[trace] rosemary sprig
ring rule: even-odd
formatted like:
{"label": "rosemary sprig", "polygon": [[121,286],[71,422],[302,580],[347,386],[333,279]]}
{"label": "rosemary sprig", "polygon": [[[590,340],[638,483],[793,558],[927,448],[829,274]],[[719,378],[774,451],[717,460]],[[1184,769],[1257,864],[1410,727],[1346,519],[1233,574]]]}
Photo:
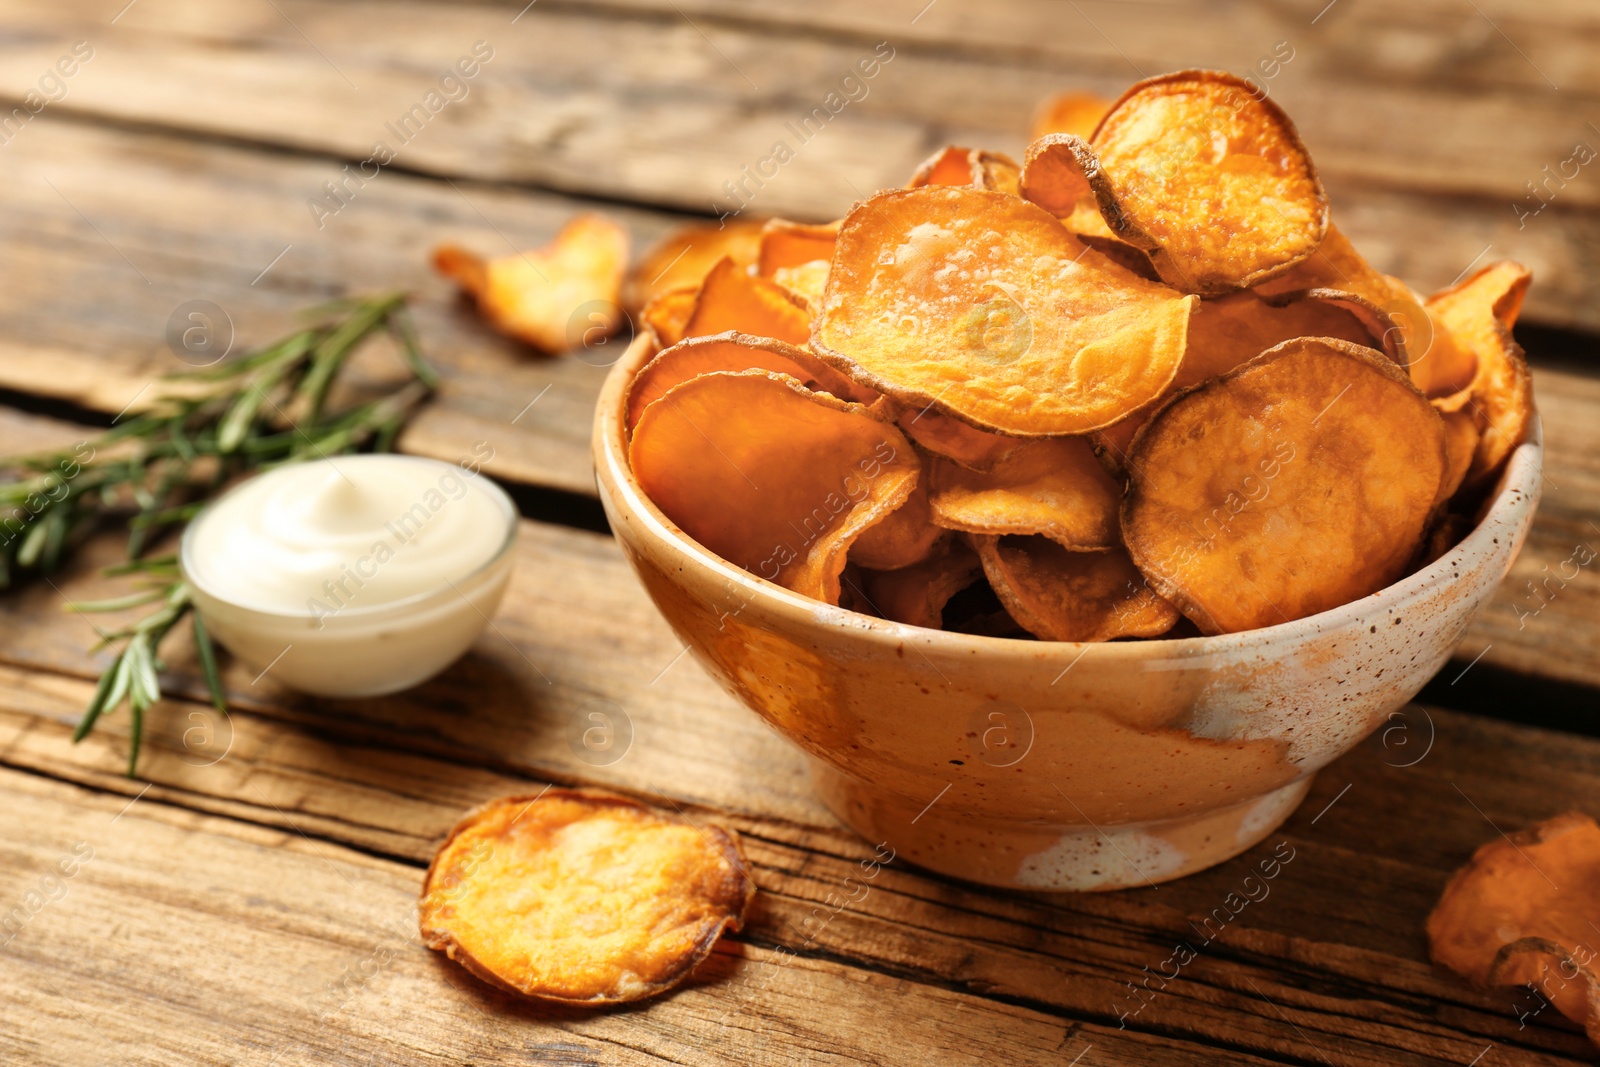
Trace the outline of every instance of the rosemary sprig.
{"label": "rosemary sprig", "polygon": [[[130,626],[101,634],[101,646],[120,645],[74,733],[74,742],[86,736],[100,718],[126,702],[130,711],[129,776],[135,773],[145,713],[161,698],[159,647],[170,632],[188,616],[200,665],[216,708],[226,714],[227,706],[212,643],[173,556],[144,557],[147,545],[190,519],[210,496],[235,477],[282,464],[369,448],[387,451],[407,417],[437,385],[437,375],[423,357],[401,293],[337,302],[312,310],[322,321],[251,353],[204,369],[169,375],[152,406],[69,450],[0,461],[0,524],[0,589],[22,576],[54,573],[93,530],[118,521],[128,530],[127,562],[105,570],[108,575],[139,575],[144,587],[122,597],[67,605],[79,613],[112,612],[159,605]],[[393,335],[412,377],[393,393],[340,412],[327,411],[329,395],[351,354],[380,331]]]}

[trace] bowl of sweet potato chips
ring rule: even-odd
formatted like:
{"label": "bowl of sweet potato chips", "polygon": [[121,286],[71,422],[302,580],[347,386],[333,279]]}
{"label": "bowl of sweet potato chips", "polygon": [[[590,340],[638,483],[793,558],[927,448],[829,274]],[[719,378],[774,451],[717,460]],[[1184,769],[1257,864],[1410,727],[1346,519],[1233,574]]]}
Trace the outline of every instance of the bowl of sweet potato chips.
{"label": "bowl of sweet potato chips", "polygon": [[1103,890],[1152,883],[1212,865],[1258,842],[1295,809],[1316,771],[1380,725],[1441,667],[1511,564],[1537,505],[1542,454],[1526,359],[1511,335],[1530,277],[1517,263],[1489,263],[1427,298],[1369,264],[1334,224],[1318,172],[1289,117],[1251,85],[1225,72],[1185,71],[1141,81],[1113,103],[1046,105],[1023,159],[954,145],[834,221],[750,220],[685,228],[648,255],[625,284],[638,334],[605,383],[593,437],[600,493],[619,542],[663,614],[711,675],[812,757],[819,792],[845,822],[918,864],[988,884]]}

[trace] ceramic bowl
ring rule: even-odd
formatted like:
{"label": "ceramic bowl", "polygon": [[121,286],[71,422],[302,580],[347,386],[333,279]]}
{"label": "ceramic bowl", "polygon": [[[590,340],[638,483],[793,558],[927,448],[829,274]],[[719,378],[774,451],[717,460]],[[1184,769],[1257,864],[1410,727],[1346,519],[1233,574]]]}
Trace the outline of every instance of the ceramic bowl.
{"label": "ceramic bowl", "polygon": [[1353,747],[1408,702],[1443,665],[1510,566],[1528,531],[1540,492],[1542,447],[1539,431],[1514,453],[1481,522],[1459,545],[1433,564],[1360,601],[1290,623],[1224,636],[1085,644],[1003,639],[936,631],[873,618],[805,598],[726,562],[686,536],[645,497],[628,469],[623,416],[627,385],[650,352],[639,342],[612,368],[598,406],[593,442],[600,497],[622,550],[668,622],[714,679],[809,755],[819,795],[860,835],[932,870],[989,885],[1064,890],[1109,890],[1169,880],[1221,862],[1265,838],[1299,805],[1318,770]]}

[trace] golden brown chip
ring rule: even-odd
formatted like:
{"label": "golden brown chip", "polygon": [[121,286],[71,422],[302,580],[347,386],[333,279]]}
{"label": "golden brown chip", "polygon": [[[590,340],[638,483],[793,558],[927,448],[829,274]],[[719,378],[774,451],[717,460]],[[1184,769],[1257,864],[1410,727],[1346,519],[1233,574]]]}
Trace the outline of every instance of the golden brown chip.
{"label": "golden brown chip", "polygon": [[1149,252],[1163,279],[1188,292],[1215,294],[1250,286],[1285,272],[1314,252],[1327,230],[1327,199],[1312,161],[1287,115],[1246,81],[1226,72],[1192,70],[1150,78],[1133,86],[1107,113],[1091,139],[1103,183],[1092,170],[1088,175],[1108,225],[1121,238]]}
{"label": "golden brown chip", "polygon": [[1074,134],[1086,140],[1090,137],[1111,106],[1111,101],[1094,94],[1071,91],[1065,91],[1044,99],[1036,108],[1030,124],[1030,141],[1054,133]]}
{"label": "golden brown chip", "polygon": [[727,561],[802,594],[833,604],[839,600],[839,577],[851,545],[860,533],[906,501],[918,481],[920,462],[909,443],[892,424],[873,418],[865,407],[811,391],[789,376],[762,371],[706,373],[678,385],[644,409],[632,436],[629,453],[632,469],[642,490],[682,531]]}
{"label": "golden brown chip", "polygon": [[1336,226],[1330,226],[1318,250],[1287,273],[1255,288],[1256,293],[1270,299],[1299,290],[1334,289],[1359,296],[1388,314],[1395,335],[1402,339],[1406,354],[1402,360],[1409,368],[1413,379],[1430,399],[1438,400],[1460,394],[1442,406],[1449,411],[1460,407],[1466,400],[1465,388],[1473,377],[1476,361],[1471,352],[1460,347],[1447,332],[1439,328],[1421,300],[1402,280],[1375,270]]}
{"label": "golden brown chip", "polygon": [[725,257],[712,267],[701,284],[694,309],[684,329],[684,338],[714,335],[731,330],[746,334],[773,338],[796,345],[807,344],[810,333],[810,315],[804,301],[773,281],[750,273],[748,269]]}
{"label": "golden brown chip", "polygon": [[951,537],[949,531],[933,523],[924,478],[919,477],[918,484],[902,505],[862,532],[850,548],[850,560],[860,566],[879,571],[891,571],[915,565],[941,554]]}
{"label": "golden brown chip", "polygon": [[653,334],[659,347],[668,347],[683,339],[685,329],[694,310],[699,290],[697,285],[665,291],[654,297],[644,308],[640,315],[642,323]]}
{"label": "golden brown chip", "polygon": [[[1091,174],[1098,178],[1099,159],[1085,138],[1072,134],[1050,134],[1036,140],[1027,148],[1021,179],[1021,195],[1059,218],[1072,217],[1082,206],[1095,201],[1096,189]],[[1096,205],[1094,214],[1104,222]]]}
{"label": "golden brown chip", "polygon": [[663,350],[638,371],[628,389],[626,426],[631,431],[646,408],[672,388],[699,375],[715,371],[765,370],[789,375],[814,391],[826,392],[840,398],[869,404],[875,397],[806,350],[783,341],[731,332],[688,339]]}
{"label": "golden brown chip", "polygon": [[1443,487],[1446,461],[1443,425],[1438,414],[1393,361],[1371,349],[1328,338],[1302,338],[1285,342],[1242,366],[1172,399],[1137,433],[1130,452],[1130,486],[1122,507],[1122,531],[1129,553],[1157,590],[1208,634],[1228,633],[1302,618],[1373,593],[1401,577],[1417,554]]}
{"label": "golden brown chip", "polygon": [[554,355],[611,335],[625,319],[618,297],[628,255],[628,233],[618,224],[600,215],[584,214],[569,220],[550,245],[538,250],[486,260],[455,246],[442,246],[434,251],[434,268],[457,282],[474,297],[481,312],[497,330]]}
{"label": "golden brown chip", "polygon": [[685,286],[698,287],[712,267],[726,255],[742,266],[754,265],[758,257],[762,231],[766,220],[759,217],[722,222],[688,225],[671,231],[658,242],[629,273],[624,289],[624,299],[628,309],[639,310],[662,293]]}
{"label": "golden brown chip", "polygon": [[773,281],[790,292],[803,299],[809,311],[813,312],[821,306],[831,265],[828,260],[814,260],[795,266],[777,268],[772,274]]}
{"label": "golden brown chip", "polygon": [[927,451],[954,461],[968,469],[984,471],[991,469],[995,463],[1019,447],[1024,439],[1004,436],[977,429],[952,417],[925,409],[906,411],[898,417],[897,424],[915,442]]}
{"label": "golden brown chip", "polygon": [[1019,191],[1020,170],[1015,162],[1004,154],[949,145],[921,163],[905,187],[909,189],[933,185],[969,186],[1017,195]]}
{"label": "golden brown chip", "polygon": [[1024,436],[1083,433],[1112,423],[1160,395],[1180,365],[1192,298],[1139,277],[1084,245],[1051,215],[1019,197],[964,187],[931,186],[881,193],[855,206],[841,228],[832,272],[812,337],[813,349],[841,369],[911,407],[933,407],[978,427]]}
{"label": "golden brown chip", "polygon": [[958,540],[948,546],[948,551],[913,566],[891,571],[866,571],[862,577],[862,595],[881,617],[906,624],[940,630],[944,608],[955,595],[978,580],[983,571],[976,553]]}
{"label": "golden brown chip", "polygon": [[1179,611],[1153,591],[1124,551],[1118,549],[1099,552],[1076,552],[1067,550],[1053,540],[1040,536],[975,537],[985,575],[1011,616],[1028,631],[1041,639],[1057,641],[1102,641],[1120,637],[1154,637],[1169,631],[1179,621]]}
{"label": "golden brown chip", "polygon": [[1447,499],[1453,496],[1462,486],[1475,458],[1481,434],[1475,413],[1468,410],[1441,412],[1445,433],[1447,468],[1443,496]]}
{"label": "golden brown chip", "polygon": [[1524,440],[1534,415],[1531,375],[1521,346],[1513,339],[1511,331],[1531,279],[1531,272],[1519,264],[1504,260],[1485,267],[1461,283],[1429,298],[1426,306],[1442,332],[1476,358],[1476,372],[1470,384],[1471,403],[1479,410],[1485,426],[1466,480],[1471,485],[1482,485],[1494,477],[1512,450]]}
{"label": "golden brown chip", "polygon": [[[1383,313],[1354,297],[1324,289],[1279,296],[1268,302],[1247,291],[1198,303],[1189,323],[1187,348],[1179,371],[1164,393],[1169,396],[1229,371],[1283,341],[1299,337],[1333,337],[1372,347],[1380,346],[1383,333],[1379,320]],[[1126,470],[1127,453],[1135,434],[1154,410],[1154,404],[1090,436],[1096,451],[1109,470],[1118,474]]]}
{"label": "golden brown chip", "polygon": [[682,982],[708,954],[725,929],[739,929],[755,889],[738,838],[730,829],[698,826],[618,796],[588,790],[548,789],[539,795],[503,797],[471,811],[454,827],[429,867],[419,903],[421,935],[428,948],[442,951],[486,982],[524,996],[576,1004],[626,1002],[658,994]]}
{"label": "golden brown chip", "polygon": [[1433,960],[1479,986],[1533,984],[1567,1017],[1587,1028],[1591,1039],[1600,1044],[1600,1016],[1596,1012],[1593,975],[1600,922],[1600,826],[1586,813],[1569,812],[1483,845],[1447,885],[1426,926]]}
{"label": "golden brown chip", "polygon": [[929,497],[935,523],[947,528],[977,534],[1042,534],[1073,550],[1092,551],[1118,546],[1118,511],[1122,488],[1105,473],[1084,438],[1065,437],[1026,441],[985,472],[977,472],[938,457],[929,462]]}
{"label": "golden brown chip", "polygon": [[1456,546],[1472,529],[1471,521],[1465,516],[1454,513],[1446,513],[1435,522],[1428,535],[1421,557],[1415,568],[1420,569],[1436,561]]}
{"label": "golden brown chip", "polygon": [[819,224],[808,224],[775,218],[767,222],[762,232],[758,263],[758,273],[771,278],[779,268],[795,268],[818,260],[831,261],[841,221]]}

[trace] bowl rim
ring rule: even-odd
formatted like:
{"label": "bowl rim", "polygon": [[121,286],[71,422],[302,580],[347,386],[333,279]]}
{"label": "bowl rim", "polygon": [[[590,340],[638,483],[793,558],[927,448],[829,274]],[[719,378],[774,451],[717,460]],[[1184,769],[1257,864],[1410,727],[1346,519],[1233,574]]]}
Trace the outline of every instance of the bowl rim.
{"label": "bowl rim", "polygon": [[[467,475],[467,483],[481,480],[489,495],[500,507],[506,516],[507,526],[506,534],[491,556],[462,576],[400,599],[339,610],[326,621],[339,620],[342,624],[382,617],[388,613],[401,613],[443,598],[448,594],[464,595],[461,587],[476,581],[506,559],[516,544],[520,530],[520,511],[503,487],[480,470]],[[246,486],[283,469],[323,464],[336,465],[333,458],[321,457],[264,470],[242,479],[209,502],[186,524],[180,539],[178,558],[180,572],[193,591],[216,602],[255,616],[299,622],[319,618],[314,612],[262,606],[220,593],[201,579],[202,569],[190,564],[197,529],[221,503]],[[360,463],[380,457],[465,472],[460,465],[431,457],[394,453],[358,453],[338,456],[338,461]]]}
{"label": "bowl rim", "polygon": [[759,602],[764,613],[785,618],[799,626],[849,631],[865,642],[897,645],[914,639],[922,650],[961,655],[984,653],[1076,660],[1090,648],[1098,648],[1096,659],[1144,660],[1159,655],[1194,658],[1240,652],[1255,647],[1303,639],[1344,627],[1369,625],[1372,618],[1410,602],[1450,578],[1451,573],[1467,556],[1488,553],[1491,543],[1503,535],[1519,542],[1530,528],[1542,491],[1543,423],[1535,412],[1526,439],[1513,450],[1478,521],[1460,542],[1434,562],[1369,595],[1308,617],[1228,634],[1137,641],[1061,642],[977,635],[926,628],[867,615],[806,597],[726,561],[682,532],[645,494],[633,477],[628,459],[624,412],[629,386],[635,374],[657,351],[649,331],[641,330],[607,374],[596,409],[592,446],[602,501],[641,518],[641,532],[738,587],[747,604]]}

